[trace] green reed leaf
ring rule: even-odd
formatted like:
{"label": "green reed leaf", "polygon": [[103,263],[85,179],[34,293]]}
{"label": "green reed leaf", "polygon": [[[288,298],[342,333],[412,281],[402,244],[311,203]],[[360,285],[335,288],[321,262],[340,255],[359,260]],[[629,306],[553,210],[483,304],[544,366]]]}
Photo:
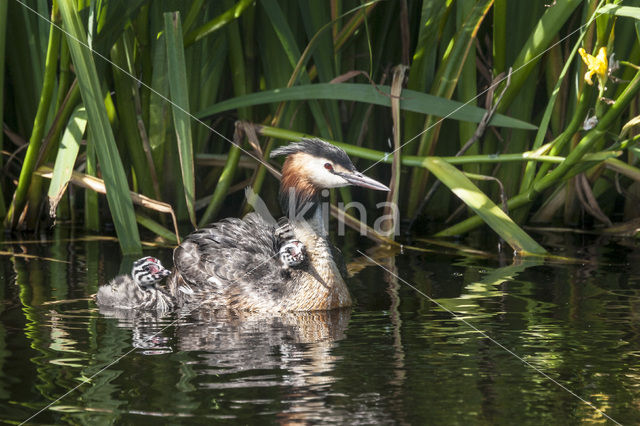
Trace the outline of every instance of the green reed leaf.
{"label": "green reed leaf", "polygon": [[[21,169],[17,187],[13,199],[5,218],[5,227],[11,228],[17,225],[18,219],[22,212],[27,200],[27,194],[32,181],[33,172],[35,169],[46,125],[55,86],[56,68],[60,44],[61,34],[52,22],[50,30],[45,63],[45,70],[40,98],[25,158]],[[51,17],[55,20],[57,15],[57,11],[54,4]]]}
{"label": "green reed leaf", "polygon": [[49,187],[48,194],[51,214],[55,214],[55,209],[67,186],[72,174],[79,150],[83,135],[85,131],[87,123],[87,115],[86,110],[82,105],[75,109],[70,118],[60,143],[53,170],[53,175]]}
{"label": "green reed leaf", "polygon": [[616,4],[608,4],[599,8],[597,11],[598,14],[605,14],[603,13],[612,14],[617,16],[628,17],[633,18],[640,21],[640,7],[625,6],[621,6]]}
{"label": "green reed leaf", "polygon": [[[226,100],[204,109],[196,114],[197,118],[202,118],[226,111],[243,107],[276,102],[300,100],[333,99],[362,102],[391,107],[390,86],[381,86],[375,87],[368,84],[345,83],[337,84],[322,83],[284,88],[259,92]],[[423,93],[410,90],[403,90],[402,94],[401,109],[453,119],[478,123],[482,118],[486,110],[473,106]],[[536,126],[504,115],[496,114],[490,123],[495,126],[531,130],[535,130]]]}
{"label": "green reed leaf", "polygon": [[524,231],[503,211],[461,172],[455,167],[436,157],[429,157],[424,160],[424,165],[445,185],[480,217],[488,225],[508,243],[514,250],[530,254],[547,254],[546,250],[535,241]]}
{"label": "green reed leaf", "polygon": [[196,227],[195,206],[195,188],[194,163],[191,123],[191,118],[189,112],[189,101],[183,40],[180,16],[179,12],[164,13],[164,26],[166,37],[167,56],[170,97],[172,103],[173,119],[176,132],[178,150],[187,209],[191,223]]}
{"label": "green reed leaf", "polygon": [[67,41],[89,121],[89,127],[95,142],[95,149],[107,192],[106,196],[123,253],[128,254],[141,252],[141,245],[132,202],[130,198],[126,175],[116,147],[114,136],[110,125],[103,99],[103,92],[98,78],[94,61],[91,52],[85,45],[87,37],[73,0],[61,0],[59,4],[64,26],[67,33]]}

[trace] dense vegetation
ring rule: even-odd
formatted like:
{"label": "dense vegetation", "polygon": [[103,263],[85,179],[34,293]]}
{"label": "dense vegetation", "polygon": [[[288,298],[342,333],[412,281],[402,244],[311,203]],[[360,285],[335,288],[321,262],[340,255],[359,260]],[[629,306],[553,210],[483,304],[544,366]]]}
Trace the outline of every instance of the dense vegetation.
{"label": "dense vegetation", "polygon": [[[499,0],[298,1],[256,0],[222,1],[8,0],[0,3],[0,120],[5,124],[1,140],[0,212],[5,228],[35,230],[51,217],[83,224],[87,230],[100,231],[102,220],[113,222],[124,253],[140,251],[139,224],[167,240],[176,242],[179,225],[183,233],[225,215],[246,212],[242,189],[249,184],[275,207],[277,180],[268,175],[275,171],[255,159],[268,159],[273,146],[311,134],[339,144],[371,175],[391,185],[388,201],[397,201],[405,224],[412,223],[412,231],[424,235],[427,219],[442,224],[438,236],[462,235],[486,223],[516,249],[539,254],[545,251],[517,225],[549,222],[588,226],[605,225],[607,231],[635,234],[640,174],[635,153],[640,57],[637,28],[640,11],[634,1],[558,0],[549,3]],[[353,192],[373,208],[384,196]],[[334,202],[352,200],[351,190],[345,188],[331,195]],[[391,243],[386,235],[369,235]],[[613,227],[612,220],[630,222]]]}

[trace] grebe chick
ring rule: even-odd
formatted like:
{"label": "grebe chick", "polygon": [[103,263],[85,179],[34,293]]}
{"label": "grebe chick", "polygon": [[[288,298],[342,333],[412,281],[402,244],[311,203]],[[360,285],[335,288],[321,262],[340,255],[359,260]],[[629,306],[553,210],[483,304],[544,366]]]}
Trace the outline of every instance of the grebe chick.
{"label": "grebe chick", "polygon": [[295,240],[290,240],[281,247],[279,251],[281,261],[284,269],[286,269],[300,265],[305,259],[304,252],[304,246],[301,241]]}
{"label": "grebe chick", "polygon": [[102,307],[109,307],[121,309],[138,309],[167,311],[173,308],[175,304],[173,299],[169,293],[156,285],[172,272],[163,267],[160,261],[156,258],[148,256],[137,260],[133,264],[131,275],[121,275],[116,277],[109,283],[99,288],[96,297],[96,303]]}
{"label": "grebe chick", "polygon": [[275,222],[256,213],[250,213],[242,219],[228,218],[193,232],[174,251],[174,269],[169,281],[171,292],[179,304],[206,303],[213,308],[267,312],[285,312],[327,310],[351,306],[352,301],[346,285],[334,258],[335,249],[328,239],[324,225],[320,193],[323,189],[354,185],[372,189],[389,191],[388,187],[359,173],[343,150],[319,139],[304,139],[272,151],[271,157],[286,156],[282,170],[280,193],[281,203],[287,218],[288,231],[284,232]]}

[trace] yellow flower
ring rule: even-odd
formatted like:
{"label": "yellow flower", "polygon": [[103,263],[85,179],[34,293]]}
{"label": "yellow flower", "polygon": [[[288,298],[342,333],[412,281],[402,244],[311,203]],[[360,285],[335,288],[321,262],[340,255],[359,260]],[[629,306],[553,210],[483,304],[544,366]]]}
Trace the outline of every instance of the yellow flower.
{"label": "yellow flower", "polygon": [[599,49],[598,53],[595,57],[588,53],[582,48],[579,49],[579,53],[587,66],[588,70],[585,75],[585,80],[589,85],[593,85],[592,76],[597,75],[599,82],[599,86],[603,88],[603,83],[606,79],[608,71],[608,65],[607,50],[604,46]]}

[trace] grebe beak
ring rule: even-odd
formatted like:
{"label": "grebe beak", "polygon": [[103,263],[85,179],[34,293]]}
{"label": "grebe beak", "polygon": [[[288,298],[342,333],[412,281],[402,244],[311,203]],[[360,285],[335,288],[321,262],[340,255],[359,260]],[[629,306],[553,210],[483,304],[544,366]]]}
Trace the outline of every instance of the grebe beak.
{"label": "grebe beak", "polygon": [[356,172],[345,172],[335,173],[344,178],[350,184],[356,186],[377,190],[386,191],[390,191],[390,188],[383,184],[373,179],[366,176],[359,172],[355,171]]}

